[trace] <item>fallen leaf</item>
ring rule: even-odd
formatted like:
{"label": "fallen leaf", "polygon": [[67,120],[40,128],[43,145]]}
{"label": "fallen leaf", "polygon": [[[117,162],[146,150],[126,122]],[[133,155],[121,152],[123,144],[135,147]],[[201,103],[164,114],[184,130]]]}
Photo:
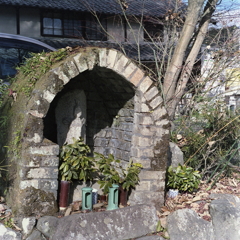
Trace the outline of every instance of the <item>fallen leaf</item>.
{"label": "fallen leaf", "polygon": [[192,201],[193,202],[199,201],[203,199],[202,198],[201,196],[197,196],[193,198]]}
{"label": "fallen leaf", "polygon": [[167,228],[167,218],[165,217],[161,218],[160,219],[161,225],[163,228]]}
{"label": "fallen leaf", "polygon": [[93,209],[100,208],[104,206],[104,203],[98,203],[93,205]]}
{"label": "fallen leaf", "polygon": [[166,211],[161,215],[165,216],[169,215],[171,212],[170,211]]}
{"label": "fallen leaf", "polygon": [[72,206],[68,207],[64,215],[65,216],[71,215],[70,214],[72,211],[72,207],[70,207]]}
{"label": "fallen leaf", "polygon": [[81,201],[76,201],[72,203],[72,211],[79,211],[82,205]]}

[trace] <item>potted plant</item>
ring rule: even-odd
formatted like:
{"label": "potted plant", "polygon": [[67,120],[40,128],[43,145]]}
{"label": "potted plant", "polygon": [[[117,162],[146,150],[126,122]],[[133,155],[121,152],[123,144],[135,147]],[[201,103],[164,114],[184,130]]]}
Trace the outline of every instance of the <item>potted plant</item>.
{"label": "potted plant", "polygon": [[112,154],[108,154],[110,155],[107,157],[106,157],[102,154],[95,152],[94,155],[96,162],[97,167],[99,172],[99,176],[100,180],[98,182],[100,185],[100,187],[105,195],[109,192],[109,188],[112,187],[112,184],[118,184],[120,180],[120,176],[118,171],[116,169],[116,165],[119,165],[120,161],[121,160],[116,160]]}
{"label": "potted plant", "polygon": [[139,181],[139,174],[141,170],[142,166],[140,163],[134,163],[130,161],[127,167],[123,168],[120,164],[120,160],[115,159],[113,155],[111,154],[107,157],[101,154],[95,152],[96,164],[98,167],[100,174],[100,180],[97,182],[100,184],[100,188],[103,188],[103,193],[106,194],[108,193],[110,187],[112,187],[112,184],[117,184],[119,185],[119,189],[120,203],[124,206],[126,205],[127,201],[128,192],[131,188],[135,188]]}
{"label": "potted plant", "polygon": [[67,207],[68,199],[68,195],[70,183],[73,179],[80,180],[85,182],[93,179],[93,174],[96,170],[95,167],[95,163],[93,158],[88,156],[90,152],[90,148],[84,142],[82,138],[76,139],[75,138],[73,144],[64,144],[61,149],[59,154],[60,162],[59,173],[61,181],[60,192],[60,202],[59,200],[60,209],[63,209]]}
{"label": "potted plant", "polygon": [[[167,171],[167,188],[170,189],[176,189],[179,191],[188,192],[192,192],[196,189],[197,189],[200,183],[201,175],[200,176],[199,171],[194,170],[192,167],[188,167],[184,165],[180,165],[179,163],[178,167],[174,167],[170,166]],[[171,193],[169,197],[174,197],[174,195],[171,196]]]}
{"label": "potted plant", "polygon": [[119,191],[120,201],[119,201],[122,206],[126,206],[127,204],[128,193],[131,188],[135,188],[139,181],[139,173],[140,173],[142,168],[143,168],[142,164],[138,163],[134,163],[131,161],[130,161],[126,169],[122,168],[121,169],[122,174],[120,178],[120,186]]}

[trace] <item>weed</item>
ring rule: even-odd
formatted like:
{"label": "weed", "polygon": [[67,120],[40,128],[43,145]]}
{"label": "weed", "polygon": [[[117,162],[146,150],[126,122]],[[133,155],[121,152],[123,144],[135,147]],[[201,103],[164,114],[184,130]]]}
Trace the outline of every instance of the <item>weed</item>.
{"label": "weed", "polygon": [[32,90],[35,84],[42,74],[44,74],[50,69],[53,64],[62,60],[67,54],[67,50],[65,49],[60,49],[60,50],[52,52],[32,53],[30,58],[27,58],[24,63],[20,66],[16,68],[18,72],[22,72],[27,78],[27,84],[21,89],[25,94],[26,96],[30,96]]}
{"label": "weed", "polygon": [[4,226],[8,228],[13,228],[15,226],[13,218],[6,218],[4,221]]}
{"label": "weed", "polygon": [[8,85],[6,83],[5,84],[1,78],[0,81],[0,108],[2,106],[3,102],[3,100],[5,96],[7,93]]}
{"label": "weed", "polygon": [[[240,134],[240,116],[238,112],[234,113],[228,111],[221,101],[206,101],[201,103],[201,108],[195,109],[191,112],[190,116],[183,116],[178,119],[178,126],[172,135],[173,142],[177,142],[183,152],[184,152],[185,164],[195,169],[200,171],[204,179],[215,178],[220,171],[223,174],[230,174],[232,168],[228,158],[231,158],[231,162],[232,164],[234,159],[238,162],[233,163],[239,165],[239,161],[233,155],[235,155],[239,140]],[[177,135],[181,134],[184,141],[177,139]]]}

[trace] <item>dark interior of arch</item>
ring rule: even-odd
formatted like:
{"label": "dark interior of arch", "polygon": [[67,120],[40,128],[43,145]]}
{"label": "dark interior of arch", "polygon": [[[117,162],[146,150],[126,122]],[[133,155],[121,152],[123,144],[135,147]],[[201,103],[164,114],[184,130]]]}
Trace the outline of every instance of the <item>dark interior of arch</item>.
{"label": "dark interior of arch", "polygon": [[80,89],[85,91],[87,107],[86,132],[86,142],[92,150],[97,150],[106,155],[111,153],[123,160],[127,160],[130,150],[130,139],[132,134],[134,107],[134,100],[135,90],[132,84],[127,81],[119,75],[111,70],[106,68],[95,67],[92,71],[87,70],[76,77],[70,80],[64,87],[62,91],[58,93],[50,105],[48,112],[44,119],[44,137],[58,144],[57,139],[57,127],[56,123],[55,110],[58,102],[64,94],[75,89]]}

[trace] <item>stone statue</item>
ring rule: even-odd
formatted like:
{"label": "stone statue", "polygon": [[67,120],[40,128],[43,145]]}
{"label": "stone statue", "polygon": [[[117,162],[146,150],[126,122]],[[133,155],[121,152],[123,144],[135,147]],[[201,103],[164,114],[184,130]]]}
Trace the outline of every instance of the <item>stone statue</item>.
{"label": "stone statue", "polygon": [[57,140],[60,147],[65,143],[73,143],[73,138],[77,139],[80,137],[86,139],[86,98],[85,94],[83,90],[75,89],[77,90],[72,90],[68,92],[61,97],[58,102],[55,110],[55,114],[57,126]]}

